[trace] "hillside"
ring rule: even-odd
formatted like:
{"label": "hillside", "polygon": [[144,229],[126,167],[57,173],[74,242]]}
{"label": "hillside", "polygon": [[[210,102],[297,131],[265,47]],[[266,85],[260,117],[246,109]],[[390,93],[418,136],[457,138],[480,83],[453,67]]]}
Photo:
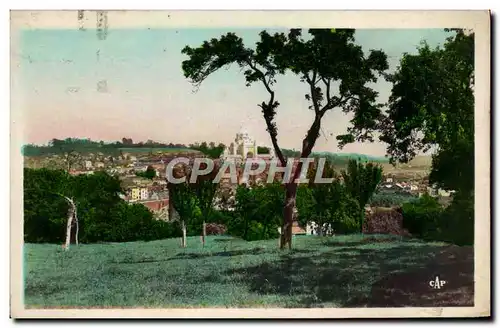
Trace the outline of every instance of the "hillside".
{"label": "hillside", "polygon": [[[276,240],[248,242],[230,237],[210,236],[204,249],[198,237],[188,237],[187,248],[182,250],[177,239],[142,242],[98,244],[74,246],[67,252],[62,251],[60,245],[25,244],[25,305],[30,308],[71,307],[241,307],[353,307],[434,306],[473,305],[473,249],[392,236],[372,235],[350,235],[333,237],[295,236],[293,250],[279,251]],[[428,288],[428,282],[437,272],[450,283],[445,290],[439,291]],[[453,256],[459,260],[448,260]]]}

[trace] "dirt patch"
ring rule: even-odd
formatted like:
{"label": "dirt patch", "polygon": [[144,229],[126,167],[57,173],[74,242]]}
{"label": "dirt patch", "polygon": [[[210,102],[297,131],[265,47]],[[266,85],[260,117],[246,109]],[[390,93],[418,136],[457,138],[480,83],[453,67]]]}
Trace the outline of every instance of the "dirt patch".
{"label": "dirt patch", "polygon": [[[358,300],[358,303],[371,307],[440,307],[463,306],[474,306],[474,247],[466,247],[450,246],[436,254],[432,260],[425,267],[408,272],[391,274],[376,282],[372,287],[370,300]],[[447,282],[441,289],[435,289],[430,286],[429,282],[437,277]]]}

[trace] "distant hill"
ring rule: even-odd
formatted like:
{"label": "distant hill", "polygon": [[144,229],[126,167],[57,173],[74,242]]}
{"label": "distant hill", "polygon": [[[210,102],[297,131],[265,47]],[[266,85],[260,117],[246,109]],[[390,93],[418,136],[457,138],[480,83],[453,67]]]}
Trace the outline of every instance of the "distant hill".
{"label": "distant hill", "polygon": [[355,159],[361,161],[373,162],[388,163],[389,159],[385,157],[368,155],[356,153],[343,153],[321,152],[315,152],[314,151],[313,156],[321,156],[338,158],[340,160],[344,160]]}

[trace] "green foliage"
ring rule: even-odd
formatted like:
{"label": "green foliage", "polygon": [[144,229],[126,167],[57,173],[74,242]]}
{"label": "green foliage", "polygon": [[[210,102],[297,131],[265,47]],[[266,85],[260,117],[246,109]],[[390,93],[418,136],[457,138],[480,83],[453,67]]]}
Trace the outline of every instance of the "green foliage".
{"label": "green foliage", "polygon": [[467,193],[472,192],[474,185],[474,39],[474,34],[454,28],[452,36],[448,38],[444,46],[432,49],[424,42],[415,55],[405,54],[401,60],[400,67],[389,79],[394,84],[389,101],[389,110],[381,125],[383,132],[381,140],[389,144],[388,151],[392,161],[407,162],[420,151],[429,149],[433,146],[439,146],[438,151],[433,157],[432,171],[430,177],[430,182],[444,189],[460,191]]}
{"label": "green foliage", "polygon": [[405,203],[409,203],[417,201],[419,197],[409,194],[398,193],[392,192],[381,192],[373,194],[369,203],[373,207],[386,207],[401,206]]}
{"label": "green foliage", "polygon": [[174,236],[171,224],[164,223],[155,221],[151,212],[144,206],[140,204],[129,205],[118,196],[121,191],[119,179],[104,172],[97,172],[92,175],[86,175],[72,176],[63,170],[33,169],[24,168],[24,237],[26,242],[43,242],[60,243],[65,239],[68,205],[64,197],[73,198],[76,204],[79,223],[79,241],[83,243],[98,242],[114,242],[168,238]]}
{"label": "green foliage", "polygon": [[138,172],[137,171],[136,176],[145,178],[150,179],[152,180],[155,176],[156,178],[156,171],[152,166],[148,166],[146,170],[147,171],[142,172]]}
{"label": "green foliage", "polygon": [[[197,223],[193,225],[198,226],[197,222],[198,223],[200,211],[197,200],[195,192],[193,185],[189,184],[188,177],[185,182],[181,183],[168,183],[169,197],[170,201],[173,206],[177,212],[179,216],[181,221],[184,221],[186,225],[191,225],[191,223]],[[190,231],[191,229],[187,230]]]}
{"label": "green foliage", "polygon": [[210,142],[208,145],[206,141],[201,143],[196,143],[188,146],[191,149],[200,151],[204,154],[213,159],[216,159],[220,157],[223,152],[225,148],[225,144],[219,143],[217,146],[214,142]]}
{"label": "green foliage", "polygon": [[412,235],[429,240],[440,240],[440,236],[442,236],[442,226],[441,226],[443,210],[437,199],[426,194],[425,194],[417,201],[403,204],[402,208],[403,218],[403,227],[409,231]]}
{"label": "green foliage", "polygon": [[342,171],[343,182],[349,195],[358,201],[360,207],[363,209],[373,195],[382,179],[382,169],[380,166],[369,163],[363,164],[354,160],[350,160],[346,171]]}
{"label": "green foliage", "polygon": [[459,245],[473,245],[474,241],[474,199],[468,195],[459,194],[454,197],[452,204],[445,209],[441,206],[435,198],[425,195],[415,202],[404,204],[402,208],[403,212],[403,223],[410,233],[422,239],[443,241],[453,243]]}
{"label": "green foliage", "polygon": [[68,138],[64,139],[53,139],[46,145],[25,144],[21,149],[23,156],[43,156],[57,154],[67,154],[73,152],[76,154],[83,154],[99,152],[105,153],[109,155],[120,155],[120,150],[127,148],[126,151],[135,150],[141,148],[153,149],[162,148],[174,149],[179,151],[188,149],[184,144],[175,144],[171,143],[167,144],[152,141],[135,143],[129,138],[122,138],[122,142],[114,142],[94,141],[90,139]]}
{"label": "green foliage", "polygon": [[250,188],[242,185],[238,186],[235,196],[236,202],[235,210],[231,220],[228,223],[228,234],[239,237],[245,240],[255,240],[276,238],[278,235],[278,229],[283,210],[284,192],[283,186],[277,183],[271,184],[257,185]]}
{"label": "green foliage", "polygon": [[186,180],[182,183],[168,183],[170,201],[173,206],[179,215],[181,221],[185,222],[188,235],[201,235],[204,222],[214,222],[213,219],[217,219],[213,214],[214,199],[220,184],[212,182],[217,170],[214,170],[207,175],[197,176],[196,181],[190,182],[191,178],[191,172],[187,166],[184,169]]}
{"label": "green foliage", "polygon": [[218,183],[214,183],[212,179],[208,179],[200,179],[194,186],[194,192],[196,196],[198,202],[197,203],[204,221],[206,221],[210,219],[214,204],[214,199],[218,189],[219,185]]}
{"label": "green foliage", "polygon": [[323,172],[323,178],[333,178],[333,183],[320,183],[316,184],[312,182],[316,174],[317,168],[315,167],[308,172],[310,184],[306,185],[299,185],[297,193],[297,201],[298,221],[304,226],[309,222],[314,222],[320,226],[327,224],[331,226],[335,233],[343,234],[359,232],[361,228],[361,212],[359,204],[356,199],[349,194],[345,186],[340,180],[338,174],[336,174],[332,165],[325,165]]}
{"label": "green foliage", "polygon": [[452,204],[445,209],[442,217],[443,235],[442,240],[444,241],[451,242],[458,245],[474,245],[474,197],[469,195],[457,194],[454,198]]}
{"label": "green foliage", "polygon": [[266,147],[264,147],[258,146],[257,149],[258,153],[261,154],[269,154],[270,152],[270,148]]}

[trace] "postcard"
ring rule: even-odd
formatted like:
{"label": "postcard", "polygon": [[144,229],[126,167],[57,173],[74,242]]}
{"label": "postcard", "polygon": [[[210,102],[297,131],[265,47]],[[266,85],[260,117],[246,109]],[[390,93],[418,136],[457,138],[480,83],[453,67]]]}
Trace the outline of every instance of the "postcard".
{"label": "postcard", "polygon": [[490,11],[217,11],[51,10],[47,11],[11,11],[11,318],[337,318],[490,317]]}

